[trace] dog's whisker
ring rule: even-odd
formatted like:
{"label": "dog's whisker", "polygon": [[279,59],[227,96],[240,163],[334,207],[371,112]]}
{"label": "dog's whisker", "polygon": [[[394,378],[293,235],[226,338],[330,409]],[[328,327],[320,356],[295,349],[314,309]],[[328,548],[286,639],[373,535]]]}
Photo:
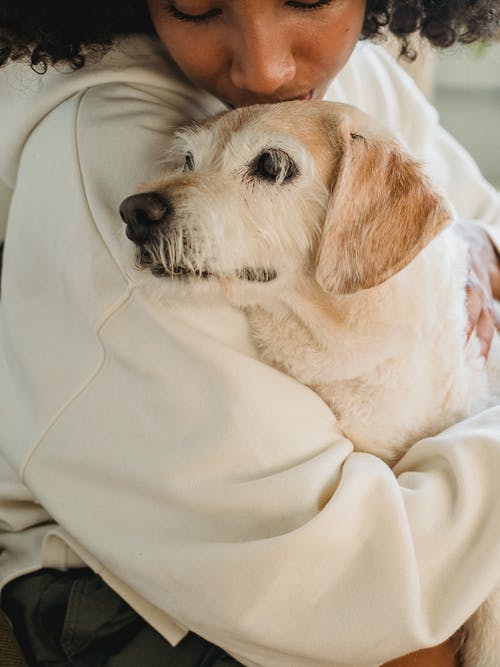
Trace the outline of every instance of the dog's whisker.
{"label": "dog's whisker", "polygon": [[250,267],[245,267],[235,273],[238,279],[254,282],[260,282],[264,283],[274,281],[277,277],[277,272],[273,269],[260,267],[256,268]]}

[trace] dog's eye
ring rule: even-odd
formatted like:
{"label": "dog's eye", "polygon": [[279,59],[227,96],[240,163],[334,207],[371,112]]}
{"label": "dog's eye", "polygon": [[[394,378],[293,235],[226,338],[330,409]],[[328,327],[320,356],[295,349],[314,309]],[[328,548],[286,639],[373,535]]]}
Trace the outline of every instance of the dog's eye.
{"label": "dog's eye", "polygon": [[279,149],[268,149],[257,156],[252,166],[252,175],[266,180],[275,182],[280,184],[290,180],[297,175],[298,171],[295,163],[287,153]]}
{"label": "dog's eye", "polygon": [[185,154],[185,159],[183,169],[185,171],[193,171],[195,166],[194,161],[193,154],[189,151]]}

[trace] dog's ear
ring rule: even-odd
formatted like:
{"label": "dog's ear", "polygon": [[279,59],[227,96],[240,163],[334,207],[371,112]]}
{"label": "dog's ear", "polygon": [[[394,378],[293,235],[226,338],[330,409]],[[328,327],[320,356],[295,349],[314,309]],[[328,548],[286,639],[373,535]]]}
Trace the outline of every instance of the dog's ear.
{"label": "dog's ear", "polygon": [[316,280],[324,290],[340,294],[350,294],[382,283],[407,265],[448,223],[451,215],[443,200],[433,188],[418,163],[408,155],[396,141],[365,128],[358,129],[351,118],[345,116],[340,123],[335,122],[334,133],[335,153],[338,153],[340,140],[342,154],[332,186],[330,199],[316,263]]}

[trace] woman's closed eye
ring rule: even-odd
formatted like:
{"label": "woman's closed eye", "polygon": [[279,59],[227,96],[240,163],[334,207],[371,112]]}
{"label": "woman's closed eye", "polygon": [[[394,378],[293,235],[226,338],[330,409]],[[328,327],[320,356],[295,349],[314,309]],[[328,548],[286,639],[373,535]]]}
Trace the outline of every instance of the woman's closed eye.
{"label": "woman's closed eye", "polygon": [[301,2],[294,0],[288,0],[285,4],[289,7],[301,10],[314,10],[323,8],[332,4],[334,0],[317,0],[313,2]]}
{"label": "woman's closed eye", "polygon": [[[216,7],[203,11],[202,8],[197,12],[195,7],[193,5],[192,14],[182,10],[172,2],[167,1],[166,6],[167,11],[175,18],[180,21],[201,22],[208,21],[222,14],[222,10]],[[196,4],[200,7],[200,2]]]}
{"label": "woman's closed eye", "polygon": [[[197,22],[207,22],[220,16],[224,13],[220,7],[213,7],[207,10],[200,6],[200,3],[193,4],[193,8],[188,11],[173,2],[167,0],[166,7],[167,11],[175,18],[180,21]],[[307,11],[316,10],[331,5],[334,0],[315,0],[312,2],[301,2],[297,0],[286,0],[283,4],[287,7],[301,11]]]}

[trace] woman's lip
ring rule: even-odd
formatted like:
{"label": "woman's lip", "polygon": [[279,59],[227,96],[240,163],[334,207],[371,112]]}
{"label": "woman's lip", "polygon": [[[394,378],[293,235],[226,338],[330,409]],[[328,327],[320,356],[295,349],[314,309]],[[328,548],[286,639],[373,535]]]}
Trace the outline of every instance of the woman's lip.
{"label": "woman's lip", "polygon": [[307,93],[303,95],[291,98],[289,98],[283,101],[304,101],[309,100],[312,98],[313,92],[312,90]]}
{"label": "woman's lip", "polygon": [[226,106],[232,109],[237,108],[241,106],[247,106],[259,104],[271,104],[284,102],[297,101],[306,101],[312,99],[314,92],[315,91],[311,90],[306,93],[302,95],[298,96],[284,98],[280,98],[275,100],[256,100],[242,104],[236,104],[229,102],[225,102]]}

